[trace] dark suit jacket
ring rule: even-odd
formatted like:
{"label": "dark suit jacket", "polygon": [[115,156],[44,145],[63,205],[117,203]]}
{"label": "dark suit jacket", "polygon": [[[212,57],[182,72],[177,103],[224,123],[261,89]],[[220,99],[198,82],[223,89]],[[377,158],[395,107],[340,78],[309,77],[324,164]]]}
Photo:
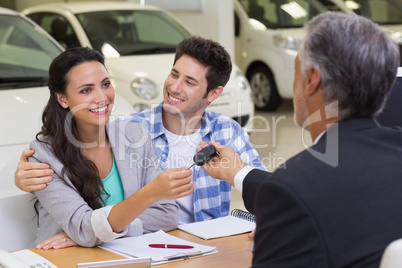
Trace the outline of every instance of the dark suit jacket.
{"label": "dark suit jacket", "polygon": [[[402,130],[380,127],[374,119],[364,118],[355,118],[342,121],[331,127],[316,145],[312,146],[313,151],[303,151],[285,163],[284,167],[271,174],[258,170],[250,171],[243,183],[243,197],[247,209],[256,215],[257,225],[254,248],[253,267],[304,267],[308,268],[339,267],[378,267],[384,249],[392,241],[402,237]],[[324,162],[314,155],[318,152],[327,153]]]}

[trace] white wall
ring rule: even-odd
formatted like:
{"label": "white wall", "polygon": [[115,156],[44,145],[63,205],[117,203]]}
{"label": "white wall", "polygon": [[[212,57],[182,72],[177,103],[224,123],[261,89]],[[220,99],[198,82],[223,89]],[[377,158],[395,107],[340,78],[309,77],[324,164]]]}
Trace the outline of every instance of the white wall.
{"label": "white wall", "polygon": [[232,0],[204,0],[204,8],[203,12],[179,12],[169,11],[172,13],[182,21],[196,33],[196,34],[206,38],[212,39],[222,44],[232,57],[234,59],[234,25],[233,4]]}

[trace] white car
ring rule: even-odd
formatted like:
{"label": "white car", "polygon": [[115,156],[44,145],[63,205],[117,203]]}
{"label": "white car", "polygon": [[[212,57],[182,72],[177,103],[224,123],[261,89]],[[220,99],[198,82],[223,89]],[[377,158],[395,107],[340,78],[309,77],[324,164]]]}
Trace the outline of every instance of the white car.
{"label": "white car", "polygon": [[0,198],[14,192],[14,172],[18,161],[23,149],[28,147],[30,142],[34,139],[41,126],[41,114],[49,96],[49,91],[47,87],[48,69],[51,62],[63,49],[59,44],[52,40],[50,36],[31,21],[12,10],[0,8],[0,106],[3,110],[0,114],[0,120],[2,127],[0,134]]}
{"label": "white car", "polygon": [[[106,64],[116,90],[121,95],[134,107],[137,112],[153,107],[163,101],[163,84],[173,65],[174,55],[176,46],[180,41],[193,35],[187,27],[172,15],[161,9],[156,7],[124,2],[70,2],[38,5],[20,11],[29,17],[50,33],[53,37],[67,48],[75,46],[87,46],[99,50],[106,58]],[[254,107],[251,97],[251,92],[248,82],[238,67],[234,66],[230,79],[221,96],[209,106],[210,110],[224,114],[234,119],[244,126],[254,114]]]}
{"label": "white car", "polygon": [[354,13],[366,16],[378,23],[387,31],[400,46],[402,52],[402,2],[398,0],[343,0],[283,0],[279,1],[265,0],[233,0],[235,23],[235,38],[236,62],[248,79],[252,92],[253,100],[257,109],[266,110],[276,110],[283,99],[293,98],[293,92],[292,87],[294,71],[294,60],[301,41],[305,35],[304,24],[313,17],[320,13],[331,10],[341,11],[350,14]]}

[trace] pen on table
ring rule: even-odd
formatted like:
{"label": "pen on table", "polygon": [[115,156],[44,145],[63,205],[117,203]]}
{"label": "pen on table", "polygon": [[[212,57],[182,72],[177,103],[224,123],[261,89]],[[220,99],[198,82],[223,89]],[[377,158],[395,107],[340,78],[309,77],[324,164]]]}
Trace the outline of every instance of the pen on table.
{"label": "pen on table", "polygon": [[180,249],[189,249],[194,248],[193,246],[189,245],[183,245],[167,244],[149,244],[149,247],[158,248],[163,248]]}

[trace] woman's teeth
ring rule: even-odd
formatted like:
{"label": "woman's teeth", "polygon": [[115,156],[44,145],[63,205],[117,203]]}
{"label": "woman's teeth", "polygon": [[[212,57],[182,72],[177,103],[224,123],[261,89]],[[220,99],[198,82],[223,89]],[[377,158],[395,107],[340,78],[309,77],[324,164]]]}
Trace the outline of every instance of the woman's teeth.
{"label": "woman's teeth", "polygon": [[105,106],[100,108],[89,110],[92,112],[102,112],[106,110],[108,106]]}

